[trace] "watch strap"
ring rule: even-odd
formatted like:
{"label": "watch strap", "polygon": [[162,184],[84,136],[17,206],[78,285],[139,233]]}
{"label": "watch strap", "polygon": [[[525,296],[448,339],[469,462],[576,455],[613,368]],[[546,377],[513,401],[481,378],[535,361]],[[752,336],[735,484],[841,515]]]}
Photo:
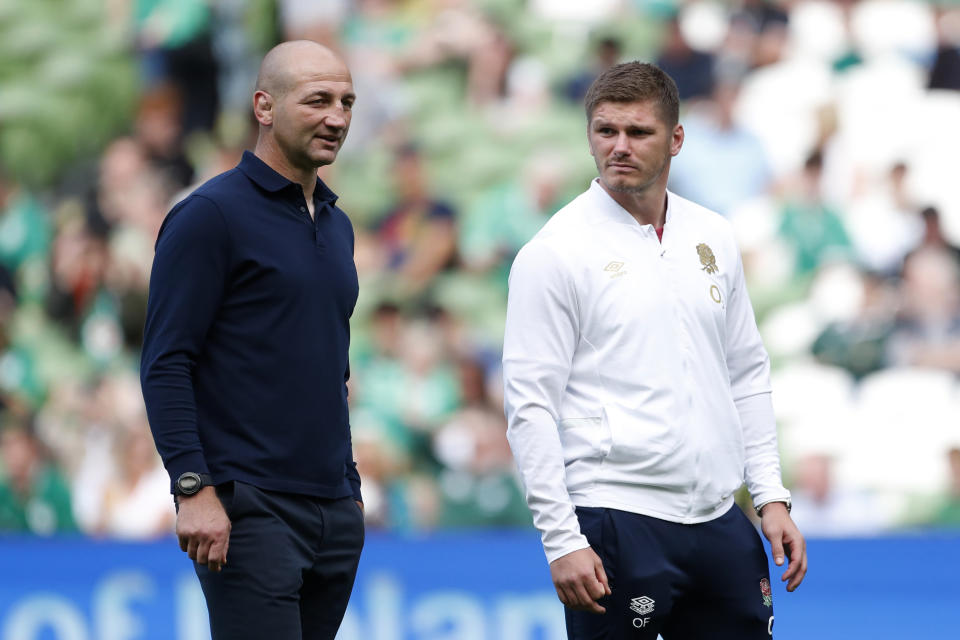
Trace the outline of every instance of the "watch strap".
{"label": "watch strap", "polygon": [[758,517],[762,517],[762,508],[769,504],[778,502],[783,503],[786,507],[788,514],[791,512],[792,506],[792,501],[788,498],[780,498],[766,501],[755,507],[755,511]]}

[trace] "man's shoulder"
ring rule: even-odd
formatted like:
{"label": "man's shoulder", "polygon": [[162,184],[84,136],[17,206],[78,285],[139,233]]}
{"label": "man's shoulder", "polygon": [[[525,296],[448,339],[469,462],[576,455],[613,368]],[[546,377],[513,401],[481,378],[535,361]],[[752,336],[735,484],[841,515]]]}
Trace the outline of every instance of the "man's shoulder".
{"label": "man's shoulder", "polygon": [[515,267],[522,266],[568,273],[582,251],[587,237],[592,231],[586,216],[585,206],[581,195],[557,211],[547,222],[521,249],[514,262]]}
{"label": "man's shoulder", "polygon": [[669,192],[670,204],[685,215],[708,222],[726,222],[726,220],[721,214],[706,207],[692,200],[683,197],[670,190]]}
{"label": "man's shoulder", "polygon": [[158,241],[175,229],[178,236],[188,235],[206,238],[223,233],[228,221],[224,213],[231,210],[231,199],[243,195],[238,193],[237,176],[238,170],[234,168],[211,178],[182,197],[173,205],[165,217],[158,235]]}
{"label": "man's shoulder", "polygon": [[672,207],[696,228],[712,235],[720,236],[726,239],[733,239],[733,227],[729,220],[719,213],[695,202],[677,195],[671,191],[669,196],[672,200]]}
{"label": "man's shoulder", "polygon": [[589,208],[583,193],[556,211],[531,240],[530,243],[537,242],[542,242],[552,246],[567,248],[575,246],[581,242],[584,234],[591,228],[588,218]]}
{"label": "man's shoulder", "polygon": [[249,203],[250,189],[250,182],[237,166],[229,170],[215,176],[189,191],[181,194],[181,198],[175,202],[167,216],[168,221],[187,212],[191,215],[215,214],[226,222],[225,213],[235,209],[238,203]]}
{"label": "man's shoulder", "polygon": [[230,197],[238,197],[238,187],[243,187],[237,180],[244,178],[236,167],[211,178],[197,186],[189,187],[178,194],[170,211],[170,215],[174,214],[185,208],[200,208],[213,207],[218,208],[225,204]]}
{"label": "man's shoulder", "polygon": [[249,188],[250,181],[237,166],[209,179],[194,189],[187,197],[200,196],[218,204],[229,198],[242,197],[246,194],[242,190]]}

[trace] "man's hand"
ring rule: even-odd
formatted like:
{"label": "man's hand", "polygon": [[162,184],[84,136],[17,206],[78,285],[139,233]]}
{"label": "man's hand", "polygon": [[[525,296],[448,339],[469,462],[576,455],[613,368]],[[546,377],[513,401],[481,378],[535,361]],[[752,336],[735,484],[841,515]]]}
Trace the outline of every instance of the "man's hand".
{"label": "man's hand", "polygon": [[187,552],[188,556],[199,564],[206,565],[213,571],[220,571],[221,567],[226,564],[231,524],[213,486],[203,487],[196,495],[178,497],[179,508],[176,525],[176,532],[181,550]]}
{"label": "man's hand", "polygon": [[587,611],[599,614],[605,613],[605,609],[595,601],[611,593],[602,562],[593,549],[589,547],[572,552],[553,561],[550,565],[551,575],[559,598],[563,604],[573,609]]}
{"label": "man's hand", "polygon": [[781,576],[781,581],[789,581],[786,588],[791,592],[797,588],[804,578],[807,571],[807,561],[806,546],[804,538],[790,516],[783,502],[772,502],[763,506],[761,513],[761,528],[764,535],[770,542],[775,564],[779,566],[783,566],[785,553],[789,563],[787,569]]}

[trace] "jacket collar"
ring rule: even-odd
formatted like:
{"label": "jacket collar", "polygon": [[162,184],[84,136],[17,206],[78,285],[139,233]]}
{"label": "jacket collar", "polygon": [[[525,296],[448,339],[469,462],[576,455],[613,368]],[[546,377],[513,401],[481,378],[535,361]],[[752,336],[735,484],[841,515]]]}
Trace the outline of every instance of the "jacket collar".
{"label": "jacket collar", "polygon": [[[638,221],[633,216],[610,196],[600,183],[599,178],[594,178],[587,192],[592,205],[591,209],[598,217],[598,222],[608,222],[617,224],[638,225]],[[671,222],[674,217],[674,205],[677,204],[677,198],[668,190],[666,191],[667,205],[665,219],[665,226]],[[652,229],[652,225],[639,225],[643,227],[648,227]]]}

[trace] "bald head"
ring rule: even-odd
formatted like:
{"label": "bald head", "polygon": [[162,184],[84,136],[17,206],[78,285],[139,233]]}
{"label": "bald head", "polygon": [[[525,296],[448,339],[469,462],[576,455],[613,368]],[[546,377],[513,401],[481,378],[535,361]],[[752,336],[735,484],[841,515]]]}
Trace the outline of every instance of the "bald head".
{"label": "bald head", "polygon": [[351,76],[345,63],[329,48],[309,40],[295,40],[281,43],[274,47],[265,55],[258,73],[255,90],[265,92],[276,98],[281,97],[298,83],[308,77],[323,80],[351,82]]}

